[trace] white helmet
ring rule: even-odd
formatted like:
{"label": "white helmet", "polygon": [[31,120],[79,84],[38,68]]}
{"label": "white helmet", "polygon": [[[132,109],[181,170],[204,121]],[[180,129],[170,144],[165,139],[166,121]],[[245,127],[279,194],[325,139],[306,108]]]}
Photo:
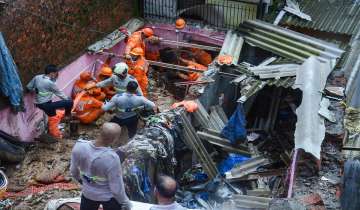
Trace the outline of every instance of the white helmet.
{"label": "white helmet", "polygon": [[129,68],[127,64],[123,62],[121,62],[116,64],[115,65],[114,70],[114,74],[121,75],[126,75],[128,71],[128,67]]}

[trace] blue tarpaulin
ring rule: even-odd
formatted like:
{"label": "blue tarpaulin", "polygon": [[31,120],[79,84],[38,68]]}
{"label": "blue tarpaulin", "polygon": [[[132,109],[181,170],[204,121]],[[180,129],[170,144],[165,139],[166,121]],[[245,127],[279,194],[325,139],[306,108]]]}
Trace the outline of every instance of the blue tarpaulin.
{"label": "blue tarpaulin", "polygon": [[9,50],[6,45],[4,38],[1,32],[0,33],[0,89],[3,95],[9,98],[11,105],[16,107],[20,107],[22,102],[23,90],[21,82],[18,73],[16,65],[11,55]]}
{"label": "blue tarpaulin", "polygon": [[229,120],[227,124],[223,129],[221,133],[223,137],[229,139],[232,144],[236,144],[238,141],[242,141],[246,139],[246,121],[242,104],[239,103],[236,110],[235,111]]}

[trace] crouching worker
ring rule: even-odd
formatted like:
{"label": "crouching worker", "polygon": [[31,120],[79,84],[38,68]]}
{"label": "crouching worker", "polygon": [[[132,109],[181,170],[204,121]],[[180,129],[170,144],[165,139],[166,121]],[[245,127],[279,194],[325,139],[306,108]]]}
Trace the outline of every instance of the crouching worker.
{"label": "crouching worker", "polygon": [[[189,68],[197,70],[206,71],[207,69],[207,67],[197,63],[193,61],[180,58],[178,59]],[[196,81],[201,75],[201,73],[193,72],[191,72],[186,74],[182,73],[178,73],[178,77],[180,77],[182,79],[189,81]]]}
{"label": "crouching worker", "polygon": [[[45,69],[45,74],[38,75],[33,78],[27,85],[27,89],[36,93],[35,98],[35,102],[36,106],[44,111],[48,116],[48,124],[49,134],[56,138],[62,139],[62,132],[58,129],[58,125],[61,120],[63,116],[63,113],[56,110],[65,109],[65,114],[70,114],[73,103],[71,99],[70,99],[57,87],[55,82],[58,76],[59,69],[54,65],[48,65]],[[63,100],[52,102],[52,99],[54,94]]]}
{"label": "crouching worker", "polygon": [[158,204],[151,207],[150,210],[185,210],[187,209],[183,207],[175,201],[175,194],[177,190],[177,185],[176,181],[172,178],[168,176],[164,175],[158,175],[155,181],[155,184],[154,193],[156,197]]}
{"label": "crouching worker", "polygon": [[79,119],[80,122],[84,124],[89,124],[97,120],[103,113],[102,107],[103,103],[102,101],[97,99],[97,97],[101,96],[102,93],[100,88],[92,88],[88,90],[87,90],[85,94],[81,96],[81,97],[74,110],[76,118]]}
{"label": "crouching worker", "polygon": [[101,128],[99,136],[93,141],[78,140],[72,151],[70,169],[72,176],[82,184],[82,195],[81,199],[80,210],[97,210],[101,204],[104,210],[126,210],[130,209],[130,202],[125,192],[121,166],[119,157],[110,146],[120,135],[121,131],[121,127],[114,123],[104,123]]}
{"label": "crouching worker", "polygon": [[90,72],[82,72],[79,79],[75,81],[72,92],[72,98],[74,99],[77,95],[78,94],[82,92],[85,88],[88,83],[91,82],[92,78]]}
{"label": "crouching worker", "polygon": [[146,110],[150,111],[155,110],[155,104],[151,101],[142,96],[135,95],[138,88],[138,84],[134,81],[130,81],[127,85],[127,89],[126,93],[121,94],[117,94],[107,103],[103,105],[102,110],[107,111],[113,110],[116,112],[116,116],[113,117],[111,121],[120,125],[121,126],[126,126],[128,130],[128,135],[130,139],[136,134],[139,116],[138,115],[138,111]]}

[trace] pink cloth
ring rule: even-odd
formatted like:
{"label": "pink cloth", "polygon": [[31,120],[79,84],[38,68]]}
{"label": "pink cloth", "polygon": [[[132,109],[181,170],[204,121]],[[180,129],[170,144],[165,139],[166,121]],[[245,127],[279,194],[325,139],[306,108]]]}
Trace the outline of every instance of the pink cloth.
{"label": "pink cloth", "polygon": [[24,142],[29,142],[33,141],[34,137],[39,136],[43,130],[38,128],[40,123],[43,119],[44,115],[43,111],[34,106],[34,96],[31,94],[29,94],[24,97],[24,103],[26,108],[26,112],[20,112],[17,114],[13,113],[10,108],[6,108],[0,111],[0,129],[5,132],[19,139]]}

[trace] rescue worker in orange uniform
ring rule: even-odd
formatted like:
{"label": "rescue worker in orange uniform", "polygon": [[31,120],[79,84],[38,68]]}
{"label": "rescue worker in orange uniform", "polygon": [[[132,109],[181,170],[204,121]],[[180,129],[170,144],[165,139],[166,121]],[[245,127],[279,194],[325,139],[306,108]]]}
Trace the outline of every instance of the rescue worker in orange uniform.
{"label": "rescue worker in orange uniform", "polygon": [[[180,62],[181,62],[189,68],[205,71],[207,70],[207,67],[203,65],[197,63],[193,61],[181,58],[179,58]],[[194,72],[190,72],[186,74],[178,72],[180,73],[176,74],[181,78],[188,81],[195,81],[200,77],[201,73]]]}
{"label": "rescue worker in orange uniform", "polygon": [[212,62],[212,56],[204,50],[196,48],[192,48],[190,49],[193,54],[193,56],[196,61],[197,62],[202,65],[207,66]]}
{"label": "rescue worker in orange uniform", "polygon": [[92,79],[90,72],[82,72],[80,75],[80,79],[78,79],[75,83],[73,87],[72,94],[72,95],[73,100],[76,96],[78,94],[83,91],[85,87]]}
{"label": "rescue worker in orange uniform", "polygon": [[138,47],[133,49],[130,53],[130,59],[126,59],[128,60],[126,62],[129,67],[129,74],[135,77],[142,91],[144,96],[146,97],[147,93],[148,80],[147,73],[148,75],[149,64],[145,59],[143,55],[144,55],[144,51],[142,48]]}
{"label": "rescue worker in orange uniform", "polygon": [[[196,48],[190,48],[191,53],[193,58],[194,58],[196,62],[205,66],[208,66],[212,61],[213,60],[211,54],[210,54],[204,50]],[[192,36],[187,34],[188,35],[184,35],[183,40],[189,43],[193,42],[193,38]]]}
{"label": "rescue worker in orange uniform", "polygon": [[[97,77],[97,82],[100,82],[105,80],[111,77],[112,75],[112,69],[108,66],[103,65],[103,66],[100,70],[99,75]],[[101,88],[102,92],[105,96],[103,97],[110,100],[116,93],[116,91],[114,87],[112,86],[107,86],[109,87],[105,87]],[[100,101],[105,101],[103,100],[102,100]]]}
{"label": "rescue worker in orange uniform", "polygon": [[[87,90],[86,92],[80,99],[76,106],[74,110],[75,114],[75,116],[81,123],[85,124],[89,124],[97,120],[103,113],[102,109],[101,108],[103,104],[103,102],[95,98],[97,98],[102,93],[100,88],[94,88]],[[93,86],[95,85],[90,83],[96,83],[94,82],[90,82],[87,86],[91,85]]]}
{"label": "rescue worker in orange uniform", "polygon": [[186,24],[185,20],[181,18],[178,18],[175,23],[175,25],[176,29],[181,30],[185,28]]}
{"label": "rescue worker in orange uniform", "polygon": [[153,30],[150,28],[145,28],[141,30],[136,32],[135,32],[128,37],[127,43],[125,49],[124,56],[125,54],[126,59],[130,59],[130,53],[133,49],[137,48],[141,48],[143,49],[143,53],[142,56],[145,56],[145,48],[146,48],[145,44],[145,40],[153,36],[154,34]]}

